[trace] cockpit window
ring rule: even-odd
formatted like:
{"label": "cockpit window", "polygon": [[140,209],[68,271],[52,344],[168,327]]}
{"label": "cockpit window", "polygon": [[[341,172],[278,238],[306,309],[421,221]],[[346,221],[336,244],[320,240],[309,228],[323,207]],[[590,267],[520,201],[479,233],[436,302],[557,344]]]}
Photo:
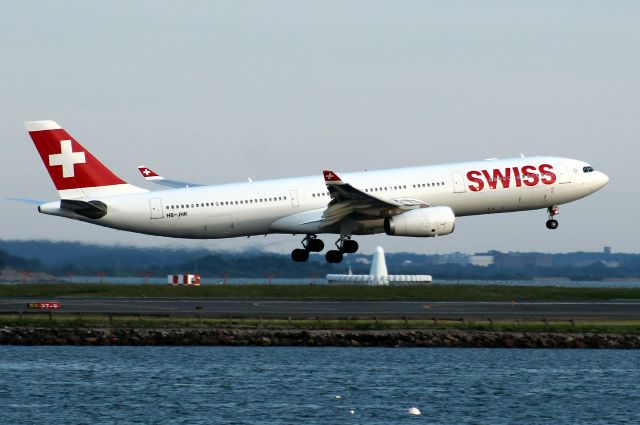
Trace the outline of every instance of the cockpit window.
{"label": "cockpit window", "polygon": [[593,167],[589,166],[584,166],[583,168],[583,172],[586,173],[592,172],[594,171]]}

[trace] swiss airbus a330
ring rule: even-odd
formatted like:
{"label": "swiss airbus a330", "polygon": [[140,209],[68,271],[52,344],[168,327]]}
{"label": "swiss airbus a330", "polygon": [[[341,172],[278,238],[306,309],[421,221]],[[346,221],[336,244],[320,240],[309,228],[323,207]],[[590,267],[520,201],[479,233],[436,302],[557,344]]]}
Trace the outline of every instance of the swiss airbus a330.
{"label": "swiss airbus a330", "polygon": [[558,206],[590,195],[607,184],[609,178],[583,161],[554,157],[525,157],[338,174],[330,169],[313,176],[225,184],[210,186],[165,179],[147,167],[138,167],[145,180],[171,187],[163,190],[151,191],[126,183],[107,168],[54,121],[33,121],[25,125],[59,194],[60,200],[38,204],[38,212],[69,218],[116,229],[146,234],[181,238],[212,239],[271,234],[303,235],[302,248],[294,249],[290,255],[294,261],[303,262],[308,260],[310,252],[321,252],[325,246],[318,234],[339,234],[334,249],[326,251],[326,260],[331,263],[341,263],[344,253],[355,253],[359,246],[352,236],[382,233],[393,236],[434,237],[453,233],[457,217],[538,209],[547,209],[546,228],[557,229]]}

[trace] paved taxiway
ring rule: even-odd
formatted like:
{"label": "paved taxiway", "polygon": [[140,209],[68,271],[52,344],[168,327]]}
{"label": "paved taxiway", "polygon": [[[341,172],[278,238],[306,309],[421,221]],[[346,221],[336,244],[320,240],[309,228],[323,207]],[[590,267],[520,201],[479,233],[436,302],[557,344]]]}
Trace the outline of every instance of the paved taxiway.
{"label": "paved taxiway", "polygon": [[522,302],[466,302],[460,301],[446,302],[406,301],[329,301],[307,300],[227,300],[200,298],[177,299],[157,298],[88,298],[62,297],[53,299],[13,298],[0,299],[0,312],[30,311],[26,308],[29,302],[48,301],[57,301],[61,303],[60,312],[154,314],[175,315],[232,317],[311,317],[336,318],[352,317],[409,317],[465,319],[570,319],[591,318],[614,319],[640,319],[640,300],[633,300]]}

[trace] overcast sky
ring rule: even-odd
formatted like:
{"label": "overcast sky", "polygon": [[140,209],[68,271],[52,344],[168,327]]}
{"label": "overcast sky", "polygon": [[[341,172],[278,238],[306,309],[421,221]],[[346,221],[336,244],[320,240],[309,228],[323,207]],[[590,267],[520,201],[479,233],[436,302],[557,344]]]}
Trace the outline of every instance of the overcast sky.
{"label": "overcast sky", "polygon": [[[559,230],[545,229],[546,213],[541,211],[459,218],[454,234],[436,239],[393,238],[381,235],[358,238],[365,254],[381,244],[387,251],[411,251],[423,253],[478,252],[489,250],[558,252],[601,249],[608,244],[617,252],[640,252],[637,183],[640,142],[640,2],[536,1],[360,1],[226,1],[123,1],[78,1],[6,1],[0,14],[0,132],[2,139],[1,195],[53,200],[58,196],[23,126],[24,121],[54,119],[125,181],[150,188],[137,174],[136,165],[147,164],[170,178],[209,183],[317,174],[324,168],[347,171],[524,155],[554,155],[586,160],[612,178],[607,188],[587,198],[561,207]],[[137,235],[39,214],[34,207],[1,199],[0,238],[70,240],[87,242],[237,249],[254,246],[283,253],[297,247],[301,237],[276,236],[210,241],[192,241]]]}

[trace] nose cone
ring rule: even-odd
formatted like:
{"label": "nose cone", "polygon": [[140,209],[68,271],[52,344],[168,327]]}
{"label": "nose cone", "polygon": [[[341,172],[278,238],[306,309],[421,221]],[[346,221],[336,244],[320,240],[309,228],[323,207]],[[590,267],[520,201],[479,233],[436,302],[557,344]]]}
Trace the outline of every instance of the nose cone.
{"label": "nose cone", "polygon": [[605,186],[609,181],[609,177],[605,174],[601,172],[597,172],[597,176],[596,178],[597,184],[597,188],[598,190]]}
{"label": "nose cone", "polygon": [[608,183],[609,179],[607,175],[599,171],[595,171],[587,174],[586,186],[590,192],[593,193],[601,189]]}

